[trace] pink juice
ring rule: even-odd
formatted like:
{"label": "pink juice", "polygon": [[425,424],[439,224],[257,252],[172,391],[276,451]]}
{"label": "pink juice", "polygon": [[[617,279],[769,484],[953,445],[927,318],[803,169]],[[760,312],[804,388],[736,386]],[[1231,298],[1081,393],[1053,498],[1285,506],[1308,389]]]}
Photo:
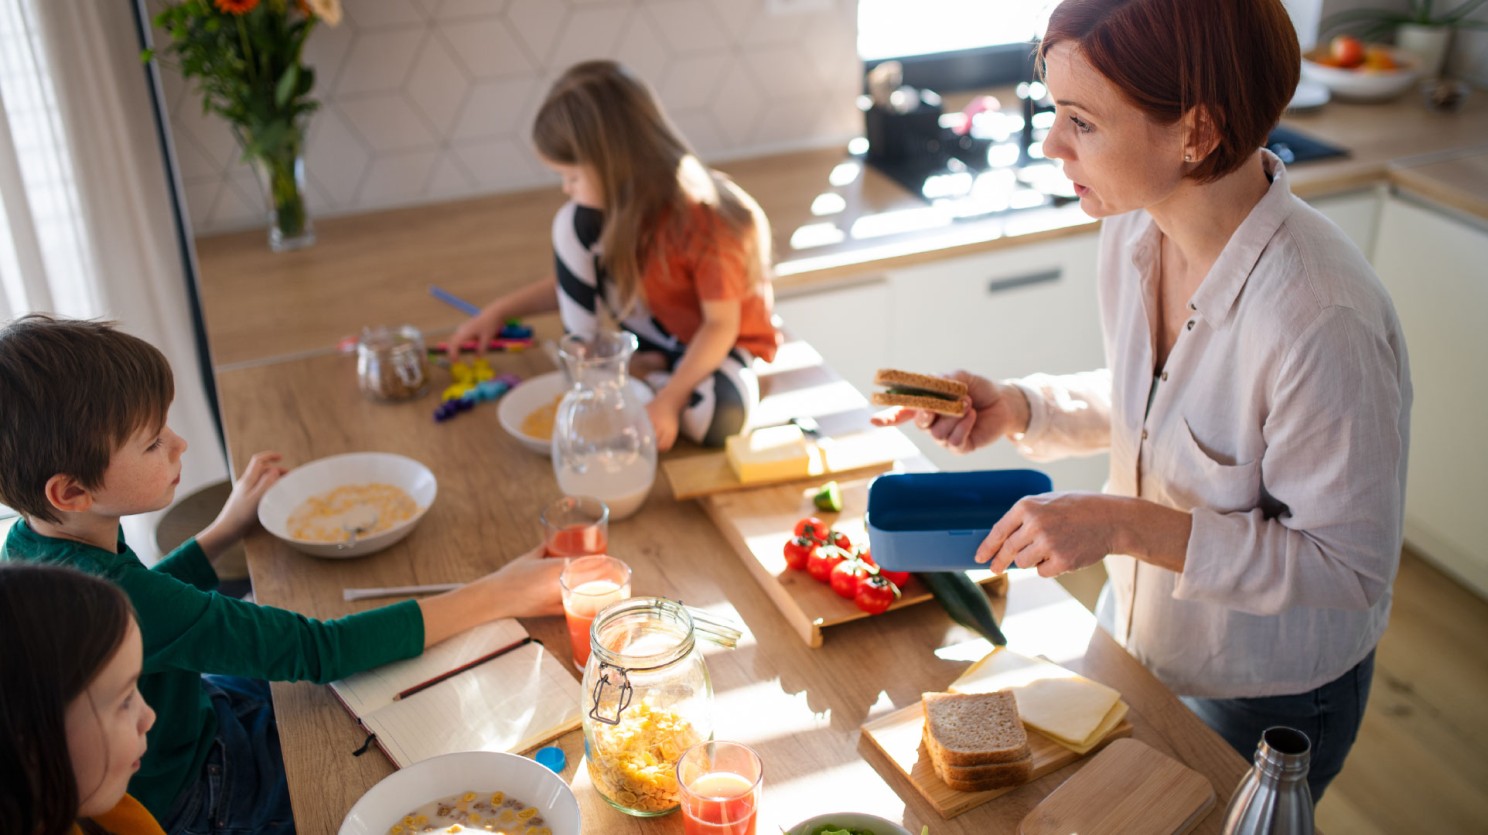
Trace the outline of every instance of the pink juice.
{"label": "pink juice", "polygon": [[689,783],[682,804],[685,835],[755,835],[757,819],[757,795],[752,781],[736,773],[718,771],[703,774]]}
{"label": "pink juice", "polygon": [[582,669],[586,664],[590,654],[590,629],[597,614],[607,606],[626,597],[621,585],[613,580],[600,579],[585,582],[575,587],[564,602],[565,619],[568,627],[576,665]]}
{"label": "pink juice", "polygon": [[545,547],[546,557],[577,557],[605,554],[607,547],[607,537],[605,531],[597,525],[587,524],[573,524],[551,532]]}

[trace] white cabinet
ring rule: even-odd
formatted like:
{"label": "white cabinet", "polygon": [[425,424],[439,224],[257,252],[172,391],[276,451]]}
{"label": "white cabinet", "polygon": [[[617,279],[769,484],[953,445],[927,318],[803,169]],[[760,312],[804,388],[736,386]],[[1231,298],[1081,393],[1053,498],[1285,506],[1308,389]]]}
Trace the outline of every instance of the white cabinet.
{"label": "white cabinet", "polygon": [[1488,597],[1488,514],[1484,507],[1484,477],[1488,470],[1488,433],[1484,429],[1484,415],[1488,413],[1488,255],[1488,225],[1478,225],[1392,197],[1384,201],[1374,259],[1376,269],[1390,292],[1403,325],[1414,385],[1405,528],[1407,543],[1483,595]]}
{"label": "white cabinet", "polygon": [[1340,227],[1365,255],[1372,260],[1382,201],[1380,192],[1376,189],[1367,189],[1307,201],[1314,207]]}
{"label": "white cabinet", "polygon": [[780,297],[775,300],[775,311],[781,318],[788,332],[808,342],[819,352],[830,367],[865,394],[871,390],[875,370],[888,364],[891,353],[888,341],[889,325],[888,287],[882,276],[857,283]]}
{"label": "white cabinet", "polygon": [[[963,369],[997,380],[1035,372],[1064,373],[1091,370],[1105,365],[1095,289],[1097,234],[1086,233],[893,271],[889,276],[891,366],[934,374]],[[966,456],[947,452],[919,432],[910,432],[922,449],[940,468],[952,470],[1036,467],[1049,473],[1058,489],[1099,490],[1109,472],[1106,455],[1031,464],[1003,441]]]}

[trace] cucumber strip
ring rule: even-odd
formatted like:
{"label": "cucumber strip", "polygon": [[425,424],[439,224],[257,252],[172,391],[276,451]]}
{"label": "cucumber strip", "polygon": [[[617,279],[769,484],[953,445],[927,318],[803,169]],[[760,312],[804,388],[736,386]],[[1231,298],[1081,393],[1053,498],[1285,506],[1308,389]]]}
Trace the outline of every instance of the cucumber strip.
{"label": "cucumber strip", "polygon": [[916,575],[926,586],[954,621],[981,634],[998,647],[1008,644],[998,625],[990,603],[982,589],[965,572],[925,572]]}

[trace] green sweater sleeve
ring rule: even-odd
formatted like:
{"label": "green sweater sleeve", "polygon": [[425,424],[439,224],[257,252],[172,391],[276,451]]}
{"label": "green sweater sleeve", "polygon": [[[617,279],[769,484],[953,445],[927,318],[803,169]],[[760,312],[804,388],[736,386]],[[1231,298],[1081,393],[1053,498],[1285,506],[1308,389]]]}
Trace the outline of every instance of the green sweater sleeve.
{"label": "green sweater sleeve", "polygon": [[220,580],[215,570],[194,537],[174,550],[155,565],[154,570],[173,577],[202,591],[213,591],[219,587]]}

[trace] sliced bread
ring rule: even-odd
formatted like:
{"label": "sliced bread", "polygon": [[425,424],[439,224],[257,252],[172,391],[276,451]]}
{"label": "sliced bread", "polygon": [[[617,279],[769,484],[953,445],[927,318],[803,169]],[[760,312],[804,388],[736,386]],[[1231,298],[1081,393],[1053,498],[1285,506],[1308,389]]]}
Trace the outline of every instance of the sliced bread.
{"label": "sliced bread", "polygon": [[1015,698],[1010,690],[973,694],[923,693],[922,703],[925,714],[925,736],[932,758],[944,766],[964,767],[1014,762],[1031,756],[1027,735],[1018,713]]}
{"label": "sliced bread", "polygon": [[937,747],[927,731],[924,736],[925,749],[931,753],[930,760],[937,777],[950,788],[958,791],[969,792],[987,791],[996,788],[1021,785],[1031,779],[1033,771],[1032,755],[1006,762],[983,765],[955,766],[944,765],[935,752]]}

